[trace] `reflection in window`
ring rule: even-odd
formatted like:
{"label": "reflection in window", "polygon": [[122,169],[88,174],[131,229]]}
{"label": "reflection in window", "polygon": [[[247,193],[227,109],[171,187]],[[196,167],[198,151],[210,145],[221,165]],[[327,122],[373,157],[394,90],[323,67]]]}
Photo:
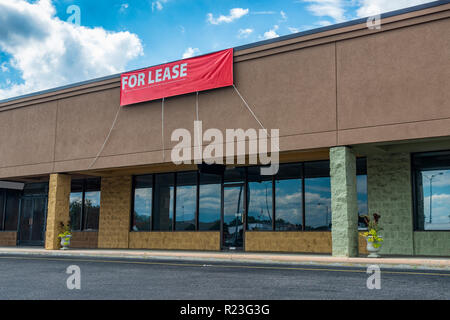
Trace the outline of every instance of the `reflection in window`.
{"label": "reflection in window", "polygon": [[276,216],[275,227],[277,231],[289,231],[302,230],[302,168],[301,164],[287,164],[285,165],[280,165],[279,171],[276,178],[275,185],[275,201],[276,209],[275,207]]}
{"label": "reflection in window", "polygon": [[81,230],[82,203],[83,192],[71,192],[70,197],[70,203],[69,207],[70,221],[72,230]]}
{"label": "reflection in window", "polygon": [[177,174],[176,204],[176,220],[175,230],[188,230],[192,231],[196,229],[196,217],[197,183],[197,172],[182,172]]}
{"label": "reflection in window", "polygon": [[17,191],[8,190],[6,193],[6,209],[4,215],[4,231],[17,231],[19,211],[19,207],[21,192]]}
{"label": "reflection in window", "polygon": [[358,158],[356,162],[357,170],[357,192],[358,214],[358,230],[367,230],[367,225],[364,220],[363,216],[368,215],[367,177],[367,171],[366,158]]}
{"label": "reflection in window", "polygon": [[155,207],[153,222],[154,223],[153,230],[162,231],[168,231],[172,230],[173,217],[174,203],[174,192],[175,174],[171,173],[166,174],[159,174],[155,175]]}
{"label": "reflection in window", "polygon": [[3,227],[4,213],[4,206],[6,203],[6,191],[0,189],[0,231],[3,231]]}
{"label": "reflection in window", "polygon": [[305,163],[305,230],[331,230],[331,187],[329,173],[329,161],[320,161],[316,162],[311,162]]}
{"label": "reflection in window", "polygon": [[132,231],[147,231],[151,230],[152,201],[153,179],[153,175],[147,175],[135,177],[134,186],[134,210],[132,220]]}
{"label": "reflection in window", "polygon": [[440,152],[417,154],[413,155],[413,164],[415,172],[415,197],[416,201],[415,208],[416,213],[415,217],[417,230],[450,230],[450,151],[445,152]]}
{"label": "reflection in window", "polygon": [[71,189],[69,210],[71,227],[73,231],[90,230],[98,230],[100,207],[100,179],[96,179],[76,180],[72,181]]}
{"label": "reflection in window", "polygon": [[248,170],[248,190],[247,195],[248,209],[247,222],[248,230],[272,230],[272,221],[273,217],[272,206],[272,176],[260,175],[260,167],[250,167]]}
{"label": "reflection in window", "polygon": [[204,174],[200,174],[199,199],[199,230],[220,230],[221,208],[221,176],[212,174]]}

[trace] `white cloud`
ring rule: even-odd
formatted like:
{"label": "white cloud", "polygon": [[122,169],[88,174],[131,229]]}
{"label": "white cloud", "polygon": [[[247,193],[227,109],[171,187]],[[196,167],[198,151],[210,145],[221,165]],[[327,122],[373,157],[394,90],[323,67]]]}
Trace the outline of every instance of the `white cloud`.
{"label": "white cloud", "polygon": [[302,0],[305,2],[312,3],[306,8],[310,11],[317,16],[328,16],[332,18],[337,22],[341,22],[345,20],[344,0]]}
{"label": "white cloud", "polygon": [[282,21],[286,21],[287,20],[287,16],[285,12],[284,11],[280,11],[280,16],[281,14]]}
{"label": "white cloud", "polygon": [[208,13],[207,15],[207,19],[209,23],[216,25],[223,23],[229,23],[246,15],[249,13],[249,9],[237,8],[233,8],[232,10],[231,8],[229,15],[227,16],[221,15],[217,18],[214,18],[212,13]]}
{"label": "white cloud", "polygon": [[167,0],[160,0],[158,1],[153,1],[152,4],[152,11],[156,10],[161,11],[163,8],[163,4],[167,3],[169,1]]}
{"label": "white cloud", "polygon": [[126,10],[127,8],[128,10],[129,4],[127,3],[123,3],[125,4],[122,4],[119,10],[121,13],[125,12]]}
{"label": "white cloud", "polygon": [[279,37],[279,36],[276,31],[280,28],[279,27],[278,25],[275,25],[273,28],[268,31],[265,32],[263,36],[264,39],[270,39],[274,38]]}
{"label": "white cloud", "polygon": [[184,53],[183,52],[182,58],[184,59],[192,57],[200,52],[198,48],[194,48],[190,47],[189,48],[188,47]]}
{"label": "white cloud", "polygon": [[251,14],[256,15],[272,15],[277,13],[274,11],[252,11]]}
{"label": "white cloud", "polygon": [[41,0],[30,4],[24,0],[0,0],[0,25],[8,27],[0,29],[0,50],[11,56],[10,65],[21,73],[23,84],[13,84],[6,89],[0,89],[0,99],[37,91],[76,82],[117,73],[124,71],[126,66],[129,61],[143,54],[143,49],[141,41],[138,36],[129,32],[110,32],[98,27],[94,28],[79,26],[61,20],[55,16],[55,9],[50,0]]}
{"label": "white cloud", "polygon": [[8,63],[4,62],[0,65],[0,68],[3,73],[4,72],[8,72],[9,70],[9,68],[5,65]]}
{"label": "white cloud", "polygon": [[240,29],[238,33],[238,37],[241,38],[246,38],[252,33],[253,33],[254,30],[250,28],[245,28],[247,29]]}
{"label": "white cloud", "polygon": [[361,7],[357,11],[358,17],[366,17],[383,13],[383,12],[387,12],[404,8],[422,4],[425,3],[432,2],[429,0],[394,0],[396,1],[388,0],[359,0]]}
{"label": "white cloud", "polygon": [[300,32],[300,29],[298,28],[292,27],[288,27],[289,31],[292,33],[296,33]]}

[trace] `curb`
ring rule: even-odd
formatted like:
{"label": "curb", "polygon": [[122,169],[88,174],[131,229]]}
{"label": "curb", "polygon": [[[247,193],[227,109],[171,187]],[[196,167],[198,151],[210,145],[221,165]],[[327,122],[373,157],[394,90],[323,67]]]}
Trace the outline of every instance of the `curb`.
{"label": "curb", "polygon": [[146,260],[163,260],[186,261],[220,262],[237,263],[272,264],[321,266],[354,267],[365,268],[370,265],[376,265],[381,268],[390,269],[429,270],[433,270],[450,271],[450,259],[443,259],[427,260],[423,263],[419,259],[410,262],[398,261],[406,259],[382,258],[375,259],[369,258],[347,258],[317,257],[303,257],[288,255],[285,256],[275,255],[228,253],[213,254],[201,253],[197,254],[178,252],[170,253],[160,252],[136,253],[132,252],[122,253],[103,253],[99,252],[91,253],[76,250],[68,251],[13,251],[0,249],[0,255],[17,256],[51,257],[60,258],[100,258]]}

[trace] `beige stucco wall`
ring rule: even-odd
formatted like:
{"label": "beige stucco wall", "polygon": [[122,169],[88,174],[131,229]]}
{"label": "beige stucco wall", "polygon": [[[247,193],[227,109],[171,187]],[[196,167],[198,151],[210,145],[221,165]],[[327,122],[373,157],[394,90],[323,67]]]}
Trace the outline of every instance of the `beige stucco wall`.
{"label": "beige stucco wall", "polygon": [[[448,106],[450,99],[450,83],[447,78],[450,71],[450,41],[445,32],[450,29],[450,4],[387,19],[380,30],[368,30],[364,24],[238,51],[234,55],[234,83],[266,128],[280,128],[280,151],[304,150],[368,142],[391,141],[416,138],[450,136],[450,112]],[[0,103],[0,179],[56,172],[87,171],[104,143],[119,107],[119,77],[41,95]],[[192,131],[195,117],[195,93],[165,99],[164,119],[165,157],[162,150],[161,101],[147,102],[121,108],[116,125],[101,155],[92,168],[105,171],[109,168],[157,164],[170,161],[170,151],[176,142],[170,142],[171,132],[177,128],[186,128]],[[203,121],[204,130],[211,128],[260,128],[258,124],[233,89],[229,87],[199,93],[199,119]]]}

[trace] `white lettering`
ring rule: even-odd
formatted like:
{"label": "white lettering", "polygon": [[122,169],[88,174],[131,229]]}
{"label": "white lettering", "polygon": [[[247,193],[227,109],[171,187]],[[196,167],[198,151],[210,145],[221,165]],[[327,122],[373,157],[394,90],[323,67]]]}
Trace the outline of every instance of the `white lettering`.
{"label": "white lettering", "polygon": [[138,76],[138,86],[141,86],[145,84],[145,74],[143,73],[139,73]]}
{"label": "white lettering", "polygon": [[180,65],[180,77],[184,77],[187,76],[187,63],[184,63]]}
{"label": "white lettering", "polygon": [[131,75],[129,79],[129,84],[128,84],[130,88],[134,88],[135,87],[137,83],[137,79],[136,75]]}
{"label": "white lettering", "polygon": [[168,67],[166,67],[164,71],[163,81],[164,81],[168,80],[166,79],[171,80],[170,68]]}
{"label": "white lettering", "polygon": [[162,69],[158,69],[156,70],[156,74],[155,81],[157,82],[161,82],[161,78],[162,74],[160,73],[162,73]]}

